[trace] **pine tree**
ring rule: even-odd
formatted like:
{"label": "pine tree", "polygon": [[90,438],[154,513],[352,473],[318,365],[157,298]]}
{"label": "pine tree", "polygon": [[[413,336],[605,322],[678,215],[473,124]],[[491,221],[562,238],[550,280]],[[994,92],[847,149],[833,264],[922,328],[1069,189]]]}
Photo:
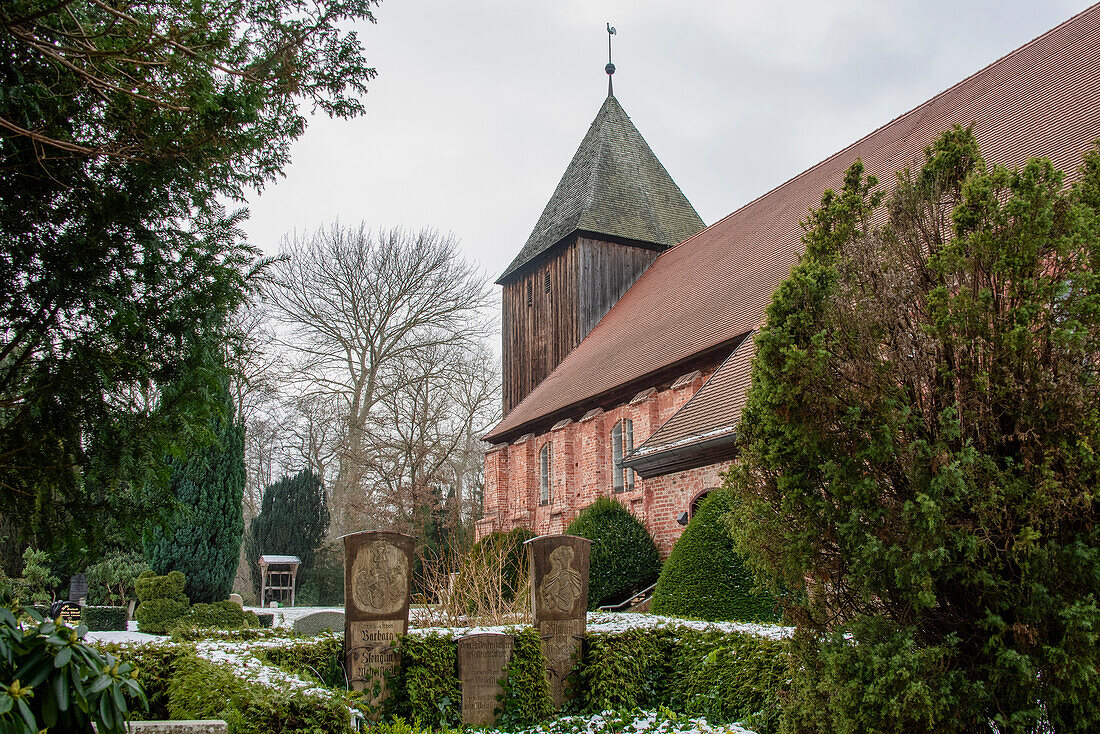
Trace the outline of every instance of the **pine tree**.
{"label": "pine tree", "polygon": [[306,571],[312,568],[316,551],[320,547],[329,524],[329,513],[321,479],[311,470],[305,469],[292,476],[286,475],[264,489],[260,514],[250,523],[246,553],[253,572],[254,585],[258,588],[258,561],[261,554],[294,555],[302,561],[301,570]]}
{"label": "pine tree", "polygon": [[186,595],[196,604],[225,600],[230,592],[239,557],[243,534],[242,500],[245,481],[244,450],[244,429],[234,418],[227,388],[224,393],[224,413],[214,418],[212,427],[217,441],[181,461],[172,460],[171,490],[181,507],[176,528],[166,531],[156,528],[146,549],[147,560],[155,572],[162,575],[178,569],[187,577]]}

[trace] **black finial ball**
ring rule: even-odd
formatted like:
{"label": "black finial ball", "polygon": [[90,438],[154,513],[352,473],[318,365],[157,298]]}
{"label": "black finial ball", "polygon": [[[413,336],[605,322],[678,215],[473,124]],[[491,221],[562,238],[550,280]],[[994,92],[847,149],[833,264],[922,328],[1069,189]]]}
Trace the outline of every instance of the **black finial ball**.
{"label": "black finial ball", "polygon": [[615,74],[616,66],[612,63],[608,63],[605,67],[605,72],[609,75]]}

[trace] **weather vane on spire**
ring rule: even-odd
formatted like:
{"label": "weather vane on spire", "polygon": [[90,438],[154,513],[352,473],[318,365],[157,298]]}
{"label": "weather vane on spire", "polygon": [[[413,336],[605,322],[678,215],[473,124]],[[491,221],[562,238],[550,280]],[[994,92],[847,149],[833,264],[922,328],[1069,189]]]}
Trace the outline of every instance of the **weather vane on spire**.
{"label": "weather vane on spire", "polygon": [[615,71],[615,66],[612,62],[612,36],[617,33],[616,29],[608,22],[606,26],[608,37],[608,62],[604,69],[608,75],[608,97],[613,96],[612,76]]}

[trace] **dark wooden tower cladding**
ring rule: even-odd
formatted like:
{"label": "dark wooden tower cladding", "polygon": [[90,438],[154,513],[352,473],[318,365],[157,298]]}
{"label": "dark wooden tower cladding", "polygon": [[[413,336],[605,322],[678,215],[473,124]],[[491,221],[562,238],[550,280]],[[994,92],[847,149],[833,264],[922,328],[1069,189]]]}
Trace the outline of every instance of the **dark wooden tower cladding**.
{"label": "dark wooden tower cladding", "polygon": [[503,288],[503,407],[506,415],[534,389],[590,331],[662,251],[703,229],[703,222],[641,136],[614,96],[608,96],[588,131],[524,247],[497,281]]}

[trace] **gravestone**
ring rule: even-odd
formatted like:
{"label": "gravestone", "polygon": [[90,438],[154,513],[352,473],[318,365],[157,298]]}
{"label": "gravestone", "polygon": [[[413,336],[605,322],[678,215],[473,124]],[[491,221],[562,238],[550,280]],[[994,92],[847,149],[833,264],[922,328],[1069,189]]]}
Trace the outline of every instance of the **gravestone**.
{"label": "gravestone", "polygon": [[87,597],[88,586],[86,574],[81,573],[72,576],[70,582],[69,601],[74,602],[79,602]]}
{"label": "gravestone", "polygon": [[385,696],[385,676],[395,671],[399,661],[397,648],[398,638],[407,632],[415,538],[400,533],[384,531],[364,531],[344,536],[345,600],[345,670],[352,689],[366,693],[368,701],[375,709]]}
{"label": "gravestone", "polygon": [[345,629],[345,614],[337,611],[321,611],[306,615],[295,620],[293,624],[293,630],[300,634],[309,636],[318,634],[324,630],[339,631]]}
{"label": "gravestone", "polygon": [[505,669],[511,659],[514,640],[512,635],[497,633],[482,633],[463,636],[456,640],[458,669],[462,698],[462,719],[465,724],[480,726],[491,726],[497,722],[496,710],[501,706],[499,697],[504,693],[500,682],[506,675]]}
{"label": "gravestone", "polygon": [[534,624],[541,638],[554,704],[559,707],[570,695],[566,685],[566,679],[579,657],[585,630],[588,590],[590,540],[571,535],[545,535],[527,541],[531,578]]}
{"label": "gravestone", "polygon": [[236,593],[231,593],[228,598],[228,601],[235,604],[243,609],[243,599],[241,595]]}
{"label": "gravestone", "polygon": [[46,617],[50,620],[55,620],[59,618],[66,624],[70,626],[75,627],[80,624],[82,609],[80,605],[74,602],[64,601],[56,601],[49,606]]}

